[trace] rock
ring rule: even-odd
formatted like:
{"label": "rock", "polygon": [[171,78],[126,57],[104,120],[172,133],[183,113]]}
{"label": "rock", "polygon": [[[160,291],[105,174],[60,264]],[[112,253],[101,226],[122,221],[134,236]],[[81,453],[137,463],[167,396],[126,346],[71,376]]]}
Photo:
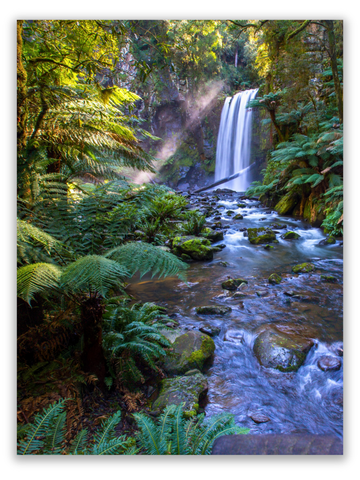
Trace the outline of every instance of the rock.
{"label": "rock", "polygon": [[297,434],[266,434],[262,435],[252,434],[243,435],[242,433],[237,435],[224,435],[217,438],[214,442],[211,455],[343,455],[343,446],[341,441],[338,437],[329,435]]}
{"label": "rock", "polygon": [[213,260],[213,251],[209,240],[204,238],[200,238],[193,236],[179,236],[174,238],[173,243],[173,253],[178,256],[185,254],[189,256],[194,260]]}
{"label": "rock", "polygon": [[255,244],[260,244],[265,243],[265,244],[273,242],[276,238],[276,236],[274,232],[270,229],[263,227],[259,227],[261,228],[248,228],[247,230],[248,236],[250,243]]}
{"label": "rock", "polygon": [[208,335],[211,337],[213,337],[219,335],[221,331],[221,328],[219,327],[208,325],[204,325],[199,328],[199,331]]}
{"label": "rock", "polygon": [[330,236],[325,239],[320,241],[318,245],[324,246],[325,245],[335,244],[336,243],[336,239],[334,237]]}
{"label": "rock", "polygon": [[338,356],[342,357],[343,355],[343,343],[341,342],[335,342],[330,346],[330,350]]}
{"label": "rock", "polygon": [[291,335],[281,332],[274,326],[270,325],[267,330],[263,331],[256,339],[254,345],[254,352],[260,364],[268,368],[273,368],[283,372],[297,371],[304,361],[307,353],[314,344],[313,339],[303,337],[300,335]]}
{"label": "rock", "polygon": [[270,275],[268,279],[269,283],[275,285],[280,283],[282,279],[280,278],[282,277],[275,273],[274,273]]}
{"label": "rock", "polygon": [[292,271],[295,273],[308,273],[315,270],[315,266],[311,263],[302,263],[304,264],[299,264],[292,267]]}
{"label": "rock", "polygon": [[234,291],[243,283],[247,284],[248,283],[247,280],[241,278],[233,279],[229,278],[231,279],[229,279],[221,283],[222,288],[227,290]]}
{"label": "rock", "polygon": [[225,261],[220,261],[218,264],[223,267],[228,267],[229,265],[229,263]]}
{"label": "rock", "polygon": [[278,230],[282,229],[286,229],[287,228],[286,225],[282,225],[277,223],[275,223],[270,226],[274,229],[278,229]]}
{"label": "rock", "polygon": [[239,214],[236,214],[233,218],[233,220],[236,220],[243,219],[243,215]]}
{"label": "rock", "polygon": [[227,313],[231,312],[231,307],[215,305],[210,305],[212,306],[208,306],[196,307],[196,312],[197,314],[208,315],[224,315]]}
{"label": "rock", "polygon": [[244,203],[239,203],[238,202],[237,207],[242,208],[246,208],[246,204]]}
{"label": "rock", "polygon": [[215,345],[213,340],[206,334],[196,331],[192,331],[178,336],[172,345],[172,352],[168,353],[164,360],[164,370],[168,373],[174,375],[182,374],[189,370],[195,368],[202,370],[206,361],[211,358],[215,350]]}
{"label": "rock", "polygon": [[336,283],[338,281],[336,277],[329,275],[321,275],[320,277],[322,281],[330,283]]}
{"label": "rock", "polygon": [[319,368],[323,371],[336,371],[340,369],[341,367],[341,360],[338,358],[330,356],[323,356],[318,360],[317,364]]}
{"label": "rock", "polygon": [[293,231],[289,231],[282,235],[281,234],[281,238],[288,240],[291,239],[297,239],[301,237],[300,235]]}
{"label": "rock", "polygon": [[258,290],[260,291],[256,291],[256,295],[259,297],[266,297],[268,295],[268,291],[266,290]]}
{"label": "rock", "polygon": [[208,384],[206,378],[196,369],[187,372],[185,376],[177,376],[173,378],[168,378],[161,381],[159,395],[157,399],[153,402],[152,407],[153,411],[158,412],[162,410],[169,405],[179,405],[185,402],[184,413],[187,418],[197,415],[199,404],[206,394],[208,389]]}
{"label": "rock", "polygon": [[273,249],[274,247],[268,244],[263,247],[263,248],[267,250]]}
{"label": "rock", "polygon": [[201,235],[210,240],[211,243],[213,243],[224,239],[224,235],[222,230],[215,231],[208,227],[207,227],[202,230]]}
{"label": "rock", "polygon": [[235,212],[231,210],[228,210],[226,213],[227,216],[230,216],[234,214]]}
{"label": "rock", "polygon": [[182,261],[189,263],[193,262],[194,260],[188,255],[184,253],[180,255],[180,257]]}
{"label": "rock", "polygon": [[249,415],[252,420],[256,423],[258,424],[263,423],[269,422],[270,420],[270,418],[265,415],[264,415],[260,413],[256,413]]}

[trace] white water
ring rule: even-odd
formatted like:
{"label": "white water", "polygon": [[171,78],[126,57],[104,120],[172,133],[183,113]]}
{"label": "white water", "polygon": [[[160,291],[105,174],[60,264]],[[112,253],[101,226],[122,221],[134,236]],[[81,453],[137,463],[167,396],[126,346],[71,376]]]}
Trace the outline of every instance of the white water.
{"label": "white water", "polygon": [[250,185],[249,168],[250,164],[251,144],[252,109],[247,109],[246,107],[249,101],[254,99],[257,93],[258,89],[252,89],[237,94],[233,97],[228,97],[225,101],[222,111],[217,143],[216,163],[215,172],[215,182],[238,172],[243,171],[242,175],[222,186],[237,191],[245,191]]}

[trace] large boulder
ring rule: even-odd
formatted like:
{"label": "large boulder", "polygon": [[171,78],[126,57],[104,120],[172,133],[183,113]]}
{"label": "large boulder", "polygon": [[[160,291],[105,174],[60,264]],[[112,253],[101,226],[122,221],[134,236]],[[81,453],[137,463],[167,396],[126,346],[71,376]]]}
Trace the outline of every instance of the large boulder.
{"label": "large boulder", "polygon": [[271,229],[263,227],[259,227],[261,228],[247,228],[248,238],[251,244],[267,244],[272,242],[277,239],[275,234]]}
{"label": "large boulder", "polygon": [[173,243],[173,253],[176,255],[181,257],[183,254],[188,255],[191,259],[196,260],[213,260],[213,250],[210,246],[211,244],[208,239],[191,236],[179,236],[174,238]]}
{"label": "large boulder", "polygon": [[278,203],[274,207],[277,212],[281,215],[290,214],[296,205],[297,203],[297,199],[294,195],[289,193],[282,197]]}
{"label": "large boulder", "polygon": [[273,368],[283,372],[287,372],[296,371],[303,363],[308,352],[314,343],[313,339],[309,336],[297,331],[294,329],[292,333],[290,328],[284,331],[280,330],[273,325],[268,325],[266,329],[261,332],[256,339],[254,345],[254,352],[260,364],[268,368]]}
{"label": "large boulder", "polygon": [[204,367],[205,362],[211,358],[215,350],[215,344],[211,337],[198,331],[190,331],[177,337],[172,346],[172,352],[165,357],[163,367],[166,372],[173,375],[183,374],[192,369],[198,369],[201,371]]}
{"label": "large boulder", "polygon": [[281,234],[281,238],[286,239],[284,240],[297,239],[301,237],[298,233],[297,233],[293,231],[289,231],[282,235]]}
{"label": "large boulder", "polygon": [[159,394],[157,399],[153,402],[152,409],[155,413],[161,413],[159,412],[169,405],[180,405],[185,402],[184,411],[185,417],[190,417],[196,415],[199,408],[199,404],[206,394],[208,389],[208,384],[206,379],[202,373],[195,369],[182,376],[177,376],[173,378],[168,378],[161,381]]}

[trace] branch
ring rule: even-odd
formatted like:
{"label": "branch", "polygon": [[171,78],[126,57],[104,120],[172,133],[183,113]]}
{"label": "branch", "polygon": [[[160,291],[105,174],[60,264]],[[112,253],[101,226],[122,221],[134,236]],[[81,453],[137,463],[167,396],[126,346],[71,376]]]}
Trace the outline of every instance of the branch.
{"label": "branch", "polygon": [[294,37],[306,28],[311,22],[311,20],[305,20],[301,25],[287,36],[286,41],[288,41],[292,38]]}

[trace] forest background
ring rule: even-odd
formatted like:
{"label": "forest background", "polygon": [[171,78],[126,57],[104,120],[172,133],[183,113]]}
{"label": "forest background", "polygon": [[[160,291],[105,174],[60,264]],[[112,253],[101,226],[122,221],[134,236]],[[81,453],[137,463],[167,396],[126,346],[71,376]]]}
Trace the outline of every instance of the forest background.
{"label": "forest background", "polygon": [[[5,143],[5,184],[2,189],[4,214],[6,227],[3,234],[3,255],[7,269],[3,279],[5,299],[15,298],[15,273],[14,264],[8,260],[10,251],[15,259],[15,121],[15,104],[16,98],[15,83],[15,20],[21,17],[30,18],[138,18],[146,19],[169,18],[198,18],[224,19],[223,6],[214,9],[202,2],[195,6],[188,2],[182,2],[180,11],[161,4],[157,8],[144,2],[137,2],[136,9],[126,10],[127,6],[112,7],[109,12],[102,5],[97,12],[91,12],[83,6],[74,11],[70,2],[62,2],[61,11],[51,10],[48,5],[44,6],[27,5],[17,2],[16,11],[11,13],[2,32],[3,45],[5,46],[6,66],[3,71],[2,80],[5,85],[2,90],[5,98],[6,109],[2,118]],[[325,10],[327,18],[344,19],[345,42],[345,67],[346,73],[344,103],[346,134],[346,151],[347,169],[345,169],[346,199],[347,210],[345,218],[349,219],[345,229],[345,277],[345,302],[346,324],[353,338],[358,327],[356,320],[350,322],[355,310],[353,291],[356,285],[355,266],[356,256],[356,183],[359,179],[356,139],[356,120],[357,114],[356,81],[359,77],[357,55],[359,44],[356,34],[356,21],[353,10],[348,7],[345,15],[344,2],[331,10],[330,6],[320,5],[315,12],[312,2],[302,2],[302,12],[292,10],[283,2],[277,6],[272,3],[270,8],[266,2],[256,2],[256,16],[275,18],[290,18],[299,19],[308,17],[310,12],[312,18],[322,18]],[[3,348],[3,365],[7,365],[10,357],[13,361],[9,374],[5,397],[7,401],[2,411],[14,412],[15,380],[15,301],[5,311],[4,319],[5,329],[5,338],[11,347]],[[240,7],[232,4],[226,12],[226,18],[254,18],[254,6]],[[327,478],[336,478],[344,465],[334,464],[327,458],[328,465],[313,464],[311,468],[314,476],[324,468],[328,469],[331,462],[331,472],[327,472]],[[241,467],[242,475],[252,471],[253,465],[242,458]],[[140,475],[140,467],[124,463],[121,467],[121,474],[125,473],[127,468]],[[348,439],[349,459],[354,451],[355,446],[353,437]],[[295,478],[311,466],[305,461],[299,468]],[[351,412],[350,398],[356,396],[356,392],[348,392],[349,403],[346,411]],[[211,475],[219,476],[225,464],[212,471]],[[277,462],[277,478],[286,466]],[[240,463],[230,462],[227,467],[233,469],[240,468]],[[347,377],[351,378],[351,359],[349,354]],[[109,462],[104,468],[116,468],[120,474],[118,465]],[[201,463],[192,466],[195,475]],[[9,423],[9,428],[15,436],[14,424]],[[18,474],[26,466],[17,464]],[[53,470],[51,475],[58,479],[58,473]],[[5,451],[9,451],[12,440],[6,446]],[[345,328],[345,342],[349,335]],[[74,475],[80,465],[73,469]],[[94,463],[94,470],[100,471]],[[148,476],[153,477],[152,472],[148,472]],[[9,205],[10,198],[14,201]],[[266,468],[266,462],[261,466]],[[141,466],[146,468],[145,463]],[[270,472],[275,473],[275,469]]]}

